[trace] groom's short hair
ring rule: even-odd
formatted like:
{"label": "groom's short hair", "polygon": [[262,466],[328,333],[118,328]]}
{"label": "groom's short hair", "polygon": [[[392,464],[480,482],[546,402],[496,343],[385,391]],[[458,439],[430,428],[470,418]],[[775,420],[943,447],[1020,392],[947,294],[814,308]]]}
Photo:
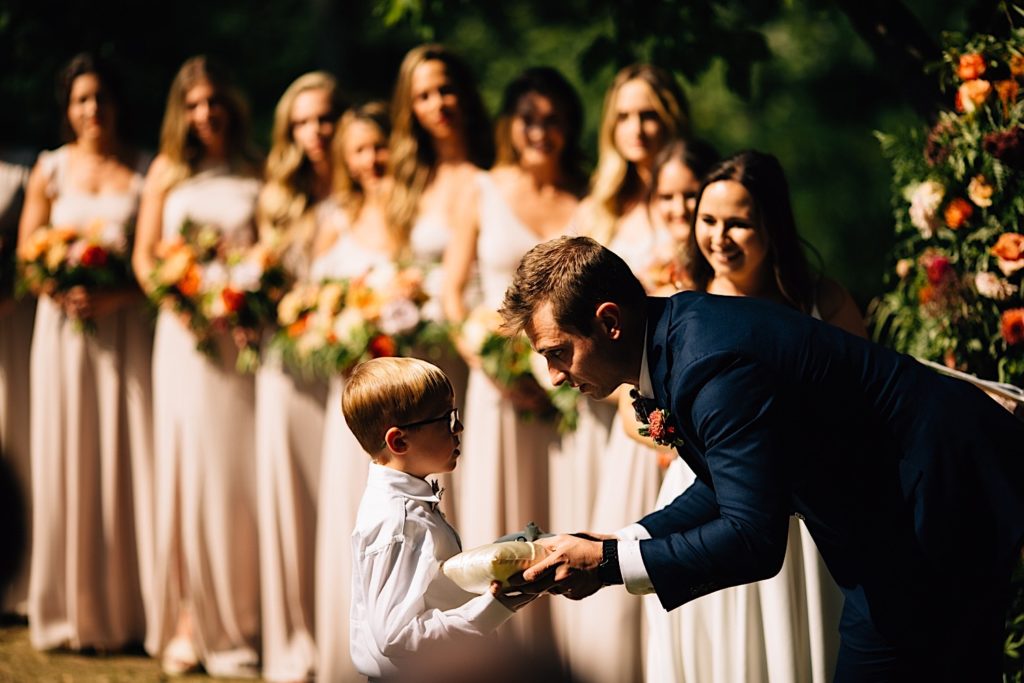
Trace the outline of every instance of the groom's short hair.
{"label": "groom's short hair", "polygon": [[563,329],[572,329],[584,335],[589,334],[597,307],[604,302],[613,302],[630,311],[642,310],[646,296],[642,285],[622,258],[593,239],[586,237],[560,237],[533,247],[521,260],[512,283],[506,291],[501,311],[504,331],[517,334],[528,325],[538,307],[545,302],[551,302],[555,320]]}

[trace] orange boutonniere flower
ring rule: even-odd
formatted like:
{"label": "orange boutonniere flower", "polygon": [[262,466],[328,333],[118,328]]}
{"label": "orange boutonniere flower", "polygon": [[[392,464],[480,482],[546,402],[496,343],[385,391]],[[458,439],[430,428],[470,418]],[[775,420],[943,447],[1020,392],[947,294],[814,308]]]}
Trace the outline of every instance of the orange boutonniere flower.
{"label": "orange boutonniere flower", "polygon": [[237,313],[241,308],[245,298],[244,293],[226,286],[221,292],[221,297],[226,313]]}

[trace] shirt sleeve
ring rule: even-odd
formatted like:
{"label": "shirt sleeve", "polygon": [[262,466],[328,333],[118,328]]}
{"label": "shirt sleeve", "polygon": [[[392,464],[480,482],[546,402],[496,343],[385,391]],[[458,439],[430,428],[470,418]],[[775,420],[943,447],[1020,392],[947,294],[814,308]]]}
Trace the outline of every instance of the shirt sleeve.
{"label": "shirt sleeve", "polygon": [[514,614],[489,593],[475,597],[456,607],[445,610],[426,608],[425,596],[433,581],[447,580],[440,572],[440,564],[436,559],[433,539],[426,526],[407,519],[403,535],[394,537],[382,545],[369,548],[363,552],[361,578],[363,595],[368,596],[367,619],[370,632],[379,651],[388,659],[398,659],[415,653],[428,643],[446,640],[458,635],[483,635],[493,630]]}

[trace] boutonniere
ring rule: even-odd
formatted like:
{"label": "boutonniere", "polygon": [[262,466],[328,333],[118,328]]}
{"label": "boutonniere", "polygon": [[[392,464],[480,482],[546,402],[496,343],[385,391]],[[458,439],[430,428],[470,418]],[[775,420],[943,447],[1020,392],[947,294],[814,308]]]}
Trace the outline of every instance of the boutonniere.
{"label": "boutonniere", "polygon": [[654,407],[654,401],[640,396],[635,388],[630,391],[637,419],[641,424],[637,431],[641,436],[651,438],[657,445],[675,448],[681,447],[684,443],[676,428],[670,421],[670,413],[664,409]]}

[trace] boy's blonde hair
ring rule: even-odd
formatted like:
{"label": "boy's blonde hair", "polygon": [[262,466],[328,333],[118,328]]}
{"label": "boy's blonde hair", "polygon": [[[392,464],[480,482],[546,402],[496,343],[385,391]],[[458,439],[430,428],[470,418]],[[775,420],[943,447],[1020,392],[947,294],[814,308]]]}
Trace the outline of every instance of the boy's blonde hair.
{"label": "boy's blonde hair", "polygon": [[371,360],[358,365],[347,380],[342,399],[342,412],[349,427],[364,450],[379,462],[386,462],[384,435],[390,427],[435,417],[432,413],[447,405],[454,397],[453,387],[444,372],[431,363],[414,358],[386,357]]}

